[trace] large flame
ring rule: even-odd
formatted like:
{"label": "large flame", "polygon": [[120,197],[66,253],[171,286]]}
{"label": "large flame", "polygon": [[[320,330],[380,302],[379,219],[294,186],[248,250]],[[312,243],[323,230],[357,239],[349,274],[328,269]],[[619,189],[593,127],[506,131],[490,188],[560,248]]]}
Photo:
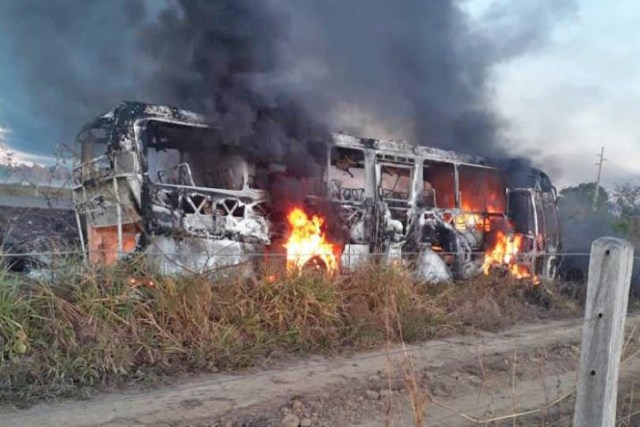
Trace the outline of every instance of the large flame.
{"label": "large flame", "polygon": [[333,272],[337,269],[337,258],[335,252],[335,246],[328,242],[321,228],[324,222],[324,218],[314,215],[310,218],[301,208],[294,208],[287,217],[290,228],[290,234],[286,242],[283,246],[287,249],[287,270],[301,269],[314,260],[320,259],[326,267],[328,271]]}
{"label": "large flame", "polygon": [[495,236],[495,245],[485,253],[485,258],[482,267],[484,274],[488,275],[492,267],[506,267],[512,276],[518,279],[532,278],[533,282],[537,284],[539,280],[536,276],[532,276],[527,266],[517,264],[517,255],[521,250],[524,237],[521,233],[516,233],[508,235],[501,231],[498,231]]}
{"label": "large flame", "polygon": [[489,232],[491,227],[489,219],[480,213],[482,209],[476,209],[468,203],[463,202],[461,208],[461,213],[456,216],[454,223],[454,227],[459,231],[464,231],[468,229],[475,229],[479,232]]}

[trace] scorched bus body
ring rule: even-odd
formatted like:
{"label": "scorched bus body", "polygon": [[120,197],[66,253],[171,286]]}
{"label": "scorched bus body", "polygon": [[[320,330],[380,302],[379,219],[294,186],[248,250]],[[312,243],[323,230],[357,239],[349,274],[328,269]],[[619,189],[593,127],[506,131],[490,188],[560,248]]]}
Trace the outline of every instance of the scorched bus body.
{"label": "scorched bus body", "polygon": [[[78,136],[81,158],[75,170],[74,203],[84,244],[88,259],[93,264],[109,264],[132,253],[146,254],[150,261],[166,273],[207,270],[235,264],[256,265],[261,254],[277,252],[286,229],[273,197],[273,182],[289,175],[286,167],[263,158],[254,158],[239,147],[219,141],[203,116],[172,107],[126,102],[85,126]],[[542,279],[556,276],[559,264],[560,235],[555,189],[545,174],[533,168],[516,176],[480,158],[400,141],[361,138],[336,133],[319,150],[320,176],[300,179],[307,196],[301,202],[309,211],[330,205],[334,227],[339,229],[340,269],[347,272],[363,262],[403,262],[425,280],[438,281],[481,274],[487,253],[501,236],[518,234],[521,238],[516,259],[510,262]]]}

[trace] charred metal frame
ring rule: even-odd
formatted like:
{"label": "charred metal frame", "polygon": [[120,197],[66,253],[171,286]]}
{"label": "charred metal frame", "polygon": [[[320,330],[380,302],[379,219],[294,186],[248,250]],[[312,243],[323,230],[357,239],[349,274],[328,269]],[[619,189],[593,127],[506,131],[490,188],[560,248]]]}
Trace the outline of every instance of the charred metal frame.
{"label": "charred metal frame", "polygon": [[[87,225],[87,254],[91,263],[111,263],[121,256],[134,252],[146,252],[165,271],[170,272],[185,269],[203,270],[223,264],[235,264],[245,261],[248,254],[259,253],[264,245],[269,243],[268,226],[263,212],[257,212],[267,198],[265,192],[244,187],[240,190],[199,187],[191,184],[183,185],[153,182],[148,169],[148,124],[152,122],[203,129],[211,128],[203,117],[177,108],[125,102],[116,109],[84,127],[83,132],[99,126],[108,129],[106,152],[103,156],[83,162],[74,169],[75,184],[74,203],[78,217],[85,216]],[[211,219],[211,215],[203,215],[204,211],[216,210],[223,211],[219,218],[225,218],[216,224],[206,220],[198,221],[197,217]],[[213,231],[218,226],[218,235]]]}
{"label": "charred metal frame", "polygon": [[[412,258],[420,275],[429,280],[448,280],[453,275],[458,277],[475,274],[479,265],[473,251],[484,251],[483,239],[477,239],[480,244],[472,245],[465,233],[455,229],[454,224],[467,213],[460,208],[458,166],[463,165],[491,169],[490,167],[481,163],[483,159],[429,147],[411,145],[403,141],[388,141],[357,138],[339,134],[334,137],[334,146],[364,151],[367,161],[366,166],[369,170],[365,173],[375,185],[364,192],[371,197],[362,204],[359,217],[373,220],[366,238],[372,252],[387,254],[389,260]],[[451,164],[454,172],[454,189],[455,207],[450,209],[431,207],[419,207],[417,201],[423,182],[423,165],[426,160]],[[391,163],[401,164],[411,168],[410,195],[403,201],[388,198],[380,191],[381,173],[382,165]],[[434,256],[433,248],[437,242],[427,243],[423,238],[425,229],[430,227],[445,230],[452,241],[445,252],[444,256]],[[365,224],[355,224],[351,228],[366,228]],[[444,260],[448,257],[455,261],[447,265]],[[353,204],[343,204],[343,206],[353,209]],[[391,214],[391,209],[395,209],[396,215]],[[342,203],[334,198],[335,203]]]}
{"label": "charred metal frame", "polygon": [[[78,138],[84,153],[86,144],[96,145],[85,137],[96,129],[104,130],[105,153],[101,155],[83,155],[82,161],[74,170],[75,183],[74,200],[78,224],[83,216],[86,221],[86,233],[79,229],[91,263],[112,262],[125,255],[135,252],[144,253],[164,271],[204,270],[223,265],[246,263],[252,254],[263,253],[272,240],[274,225],[271,221],[268,191],[248,187],[248,160],[242,157],[243,183],[240,189],[202,187],[196,184],[189,164],[181,161],[174,168],[180,177],[179,183],[154,182],[149,171],[150,123],[204,130],[212,129],[203,116],[171,107],[126,102],[84,127]],[[327,148],[328,153],[324,176],[327,198],[336,208],[347,236],[341,262],[343,269],[348,270],[375,253],[382,253],[387,262],[401,260],[412,263],[421,278],[436,281],[478,274],[489,233],[499,229],[508,230],[509,212],[466,211],[461,207],[460,186],[460,167],[469,167],[497,174],[502,172],[481,158],[395,140],[366,139],[335,133]],[[546,219],[536,215],[536,198],[546,197],[554,205],[551,214],[557,215],[555,190],[542,172],[534,170],[530,186],[510,190],[504,186],[505,199],[510,193],[523,192],[530,194],[536,230],[526,238],[534,243],[530,250],[522,254],[521,262],[543,277],[553,277],[559,260],[560,234],[540,236],[540,223]],[[437,195],[433,189],[434,206],[422,206],[419,200],[423,191],[425,160],[452,166],[454,187],[454,207],[437,207]],[[330,154],[338,149],[357,150],[364,154],[363,188],[344,192],[331,181],[336,170]],[[395,191],[384,192],[382,171],[385,167],[392,170],[408,170],[409,185],[406,197],[393,197]],[[476,226],[478,218],[485,224],[491,223],[491,230]],[[402,176],[397,172],[396,186]]]}

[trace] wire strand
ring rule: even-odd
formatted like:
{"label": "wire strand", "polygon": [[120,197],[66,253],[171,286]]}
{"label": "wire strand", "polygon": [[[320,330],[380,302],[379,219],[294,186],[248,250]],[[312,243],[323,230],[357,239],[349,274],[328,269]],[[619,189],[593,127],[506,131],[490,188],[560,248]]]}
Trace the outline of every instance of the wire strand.
{"label": "wire strand", "polygon": [[[86,251],[90,253],[104,253],[130,255],[160,255],[188,257],[201,257],[203,254],[187,253],[181,252],[157,252],[143,251],[121,252],[117,250],[101,249]],[[75,250],[71,251],[45,251],[25,252],[21,253],[17,252],[12,253],[0,252],[0,258],[5,257],[27,257],[49,255],[55,255],[62,256],[66,255],[83,254],[83,250]],[[209,254],[205,252],[204,254],[212,257],[258,257],[269,258],[286,257],[287,253],[249,253],[239,254],[219,253]],[[534,256],[589,256],[592,254],[585,252],[568,252],[564,253],[538,252]],[[347,256],[351,256],[353,258],[383,256],[389,256],[389,253],[379,252],[360,254],[355,253]],[[453,252],[432,252],[438,255],[459,255],[459,253]],[[419,252],[407,252],[400,255],[405,256],[415,256],[423,254]],[[486,252],[468,252],[464,254],[475,255],[486,255]],[[312,256],[316,255],[316,253],[301,253],[298,255]],[[640,259],[637,255],[634,259]]]}

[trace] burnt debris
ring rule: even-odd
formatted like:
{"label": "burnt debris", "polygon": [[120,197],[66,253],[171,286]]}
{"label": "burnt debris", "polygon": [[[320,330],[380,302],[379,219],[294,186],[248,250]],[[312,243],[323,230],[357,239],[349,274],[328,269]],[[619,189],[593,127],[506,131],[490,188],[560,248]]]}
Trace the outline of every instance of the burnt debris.
{"label": "burnt debris", "polygon": [[341,246],[343,271],[351,268],[376,253],[386,262],[407,262],[426,280],[439,281],[478,274],[483,270],[484,252],[504,233],[522,234],[520,254],[509,262],[537,277],[555,277],[559,262],[560,237],[555,190],[544,173],[531,169],[527,179],[510,188],[510,172],[478,157],[411,144],[404,141],[365,139],[334,133],[329,141],[313,147],[312,161],[319,166],[310,173],[300,174],[276,159],[227,142],[204,116],[171,107],[126,102],[84,128],[79,137],[83,162],[75,171],[76,185],[74,196],[77,214],[87,222],[83,234],[92,263],[112,263],[121,255],[142,251],[167,272],[185,269],[203,269],[232,264],[257,264],[262,253],[277,252],[286,233],[285,215],[295,206],[330,219],[325,226],[330,239]]}

